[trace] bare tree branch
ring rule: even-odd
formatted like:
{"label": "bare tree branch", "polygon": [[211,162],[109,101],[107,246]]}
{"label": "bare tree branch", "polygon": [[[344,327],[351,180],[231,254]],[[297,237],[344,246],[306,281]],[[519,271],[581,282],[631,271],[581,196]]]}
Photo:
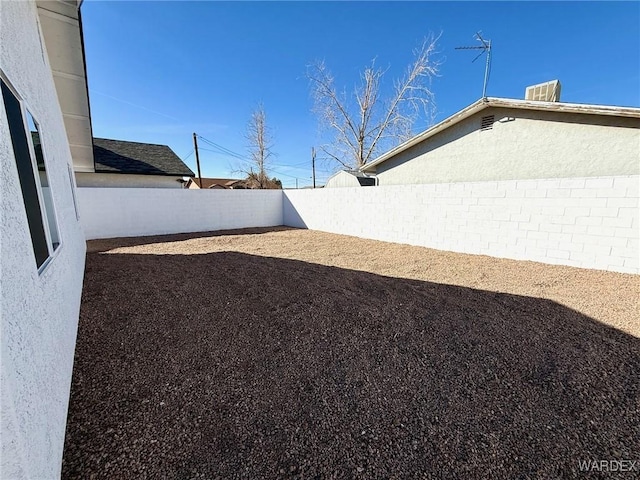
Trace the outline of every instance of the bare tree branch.
{"label": "bare tree branch", "polygon": [[414,50],[414,60],[407,68],[404,76],[394,82],[394,92],[386,102],[382,102],[380,96],[381,83],[386,71],[375,66],[375,60],[360,74],[360,84],[355,89],[351,98],[345,92],[341,95],[336,91],[333,77],[323,62],[317,62],[307,67],[307,74],[314,101],[314,110],[321,126],[333,134],[333,140],[320,148],[330,157],[341,165],[351,168],[360,168],[375,158],[383,147],[391,147],[413,136],[413,126],[418,119],[424,118],[427,124],[431,124],[435,116],[434,97],[431,87],[431,79],[437,75],[440,63],[432,58],[439,38],[432,35],[425,39],[420,47]]}
{"label": "bare tree branch", "polygon": [[272,188],[279,188],[274,186],[276,179],[270,179],[267,172],[268,161],[274,154],[272,150],[273,139],[271,132],[267,126],[266,115],[263,105],[260,103],[253,113],[247,127],[246,138],[249,142],[248,150],[250,158],[249,165],[239,170],[247,176],[245,182],[249,188],[257,188],[261,189]]}
{"label": "bare tree branch", "polygon": [[341,164],[345,167],[347,168],[351,168],[351,166],[343,161],[342,158],[329,151],[323,146],[319,148],[325,153],[332,159],[337,162]]}

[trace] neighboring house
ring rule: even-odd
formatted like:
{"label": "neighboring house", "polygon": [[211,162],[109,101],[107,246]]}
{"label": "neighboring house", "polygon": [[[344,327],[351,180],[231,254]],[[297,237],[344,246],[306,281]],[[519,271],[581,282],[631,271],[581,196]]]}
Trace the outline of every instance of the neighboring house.
{"label": "neighboring house", "polygon": [[376,181],[375,176],[352,170],[342,170],[330,176],[326,183],[325,188],[349,187],[372,186],[376,185]]}
{"label": "neighboring house", "polygon": [[244,184],[245,180],[243,179],[214,178],[202,178],[202,187],[200,184],[200,178],[190,178],[185,188],[194,189],[202,188],[207,189],[244,189],[246,188]]}
{"label": "neighboring house", "polygon": [[[256,179],[250,175],[248,178],[242,179],[214,178],[202,178],[202,188],[207,189],[256,189],[260,188],[260,185]],[[266,186],[263,188],[272,189],[281,189],[282,187],[280,181],[276,179],[267,179],[265,180]],[[185,188],[192,189],[197,189],[201,188],[199,178],[190,178]]]}
{"label": "neighboring house", "polygon": [[79,0],[41,2],[29,1],[14,2],[0,1],[0,143],[2,218],[0,225],[1,343],[2,360],[0,369],[1,447],[0,470],[2,478],[60,478],[65,430],[83,279],[86,243],[78,218],[73,171],[93,171],[91,132],[79,13]]}
{"label": "neighboring house", "polygon": [[576,104],[555,102],[491,98],[486,98],[478,101],[379,157],[360,169],[364,173],[377,176],[379,185],[550,178],[582,177],[616,175],[636,175],[640,173],[640,108]]}
{"label": "neighboring house", "polygon": [[76,179],[78,187],[104,187],[183,188],[185,181],[182,177],[193,177],[194,173],[183,162],[168,146],[162,145],[110,139],[94,138],[93,143],[94,172],[76,172]]}

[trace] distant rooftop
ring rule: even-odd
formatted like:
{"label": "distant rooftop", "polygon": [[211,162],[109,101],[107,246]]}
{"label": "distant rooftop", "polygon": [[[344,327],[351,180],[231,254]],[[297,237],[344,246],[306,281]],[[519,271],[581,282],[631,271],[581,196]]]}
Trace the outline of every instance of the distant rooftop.
{"label": "distant rooftop", "polygon": [[93,138],[93,146],[95,173],[113,173],[132,174],[178,176],[194,177],[194,173],[167,145],[152,144],[118,140]]}
{"label": "distant rooftop", "polygon": [[200,185],[200,180],[197,178],[192,178],[191,182],[195,183],[198,187],[206,189],[213,188],[231,188],[240,182],[244,182],[244,179],[217,178],[206,178],[202,177],[202,185]]}

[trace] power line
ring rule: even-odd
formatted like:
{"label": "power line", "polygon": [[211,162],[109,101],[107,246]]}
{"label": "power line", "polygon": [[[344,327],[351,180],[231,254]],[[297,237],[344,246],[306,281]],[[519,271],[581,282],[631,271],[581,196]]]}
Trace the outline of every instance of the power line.
{"label": "power line", "polygon": [[304,161],[306,162],[301,162],[296,164],[290,165],[288,166],[294,167],[298,166],[307,165],[308,167],[309,163],[308,161]]}
{"label": "power line", "polygon": [[310,166],[304,167],[294,166],[296,165],[278,164],[270,163],[268,164],[276,167],[287,168],[302,170],[307,170],[311,167]]}
{"label": "power line", "polygon": [[218,150],[211,149],[205,148],[200,147],[199,150],[204,151],[206,151],[223,155],[230,156],[234,158],[236,158],[240,160],[249,161],[248,159],[237,157],[236,155],[232,155],[226,152],[225,152]]}
{"label": "power line", "polygon": [[271,172],[276,174],[296,179],[300,179],[301,180],[306,178],[304,177],[299,177],[291,175],[286,174],[275,170],[271,170]]}
{"label": "power line", "polygon": [[[247,163],[251,163],[251,160],[247,157],[205,138],[198,134],[198,138],[217,150],[213,150],[200,147],[199,150],[203,150],[230,156]],[[284,173],[280,171],[268,168],[268,170],[272,173],[282,176],[298,180],[307,180],[307,177],[301,177]],[[297,165],[305,165],[309,162],[303,162],[293,165],[272,164],[270,165],[282,168],[296,168]],[[330,171],[322,170],[318,170],[328,173]]]}
{"label": "power line", "polygon": [[206,150],[209,151],[223,155],[235,158],[241,160],[245,160],[245,158],[236,154],[232,153],[226,151],[216,147],[216,149],[215,150],[209,149]]}
{"label": "power line", "polygon": [[233,156],[240,159],[248,159],[247,157],[243,155],[233,151],[223,146],[209,140],[199,135],[199,138],[203,140],[206,143],[215,148],[219,149],[222,153],[226,153],[231,156]]}

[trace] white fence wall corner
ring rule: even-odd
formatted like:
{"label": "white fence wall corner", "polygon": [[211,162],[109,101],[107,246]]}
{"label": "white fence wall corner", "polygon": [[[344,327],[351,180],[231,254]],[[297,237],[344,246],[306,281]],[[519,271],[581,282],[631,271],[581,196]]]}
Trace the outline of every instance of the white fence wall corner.
{"label": "white fence wall corner", "polygon": [[281,190],[195,190],[107,188],[80,188],[78,192],[81,220],[87,239],[193,232],[226,229],[284,225],[445,250],[629,273],[639,273],[639,175],[620,176],[466,182],[329,189]]}

